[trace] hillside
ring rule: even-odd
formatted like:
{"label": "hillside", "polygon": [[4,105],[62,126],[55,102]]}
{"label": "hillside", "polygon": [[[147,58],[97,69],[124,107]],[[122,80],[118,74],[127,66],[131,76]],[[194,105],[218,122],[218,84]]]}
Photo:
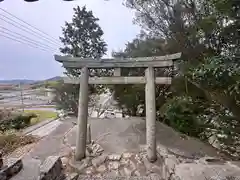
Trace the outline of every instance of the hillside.
{"label": "hillside", "polygon": [[12,85],[25,84],[23,85],[32,84],[41,84],[47,81],[47,82],[52,81],[57,81],[63,79],[59,76],[57,76],[44,80],[37,80],[21,79],[5,80],[0,80],[0,85]]}
{"label": "hillside", "polygon": [[0,84],[5,85],[11,85],[26,84],[30,84],[36,82],[35,80],[20,79],[15,79],[11,80],[0,80]]}

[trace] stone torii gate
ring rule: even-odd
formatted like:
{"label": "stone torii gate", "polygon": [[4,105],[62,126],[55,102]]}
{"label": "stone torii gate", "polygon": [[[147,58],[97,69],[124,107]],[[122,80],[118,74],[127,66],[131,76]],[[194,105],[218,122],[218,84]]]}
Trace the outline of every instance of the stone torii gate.
{"label": "stone torii gate", "polygon": [[[155,84],[171,84],[171,77],[155,77],[154,68],[164,67],[168,67],[173,66],[173,60],[181,58],[181,53],[172,54],[164,56],[152,57],[126,58],[102,59],[82,58],[67,56],[63,56],[55,55],[55,60],[61,63],[66,68],[81,68],[81,74],[80,78],[70,78],[68,77],[64,78],[64,82],[74,84],[80,84],[79,101],[78,117],[77,130],[76,149],[75,160],[82,160],[85,156],[87,133],[88,111],[88,84],[145,84],[146,118],[146,134],[147,154],[149,162],[153,162],[157,159],[156,146],[156,114],[155,91]],[[121,68],[138,68],[140,67],[146,68],[145,73],[145,77],[139,77],[141,76],[133,77],[121,77]],[[89,77],[89,69],[94,69],[92,68],[99,69],[110,68],[114,68],[114,76],[110,77]]]}

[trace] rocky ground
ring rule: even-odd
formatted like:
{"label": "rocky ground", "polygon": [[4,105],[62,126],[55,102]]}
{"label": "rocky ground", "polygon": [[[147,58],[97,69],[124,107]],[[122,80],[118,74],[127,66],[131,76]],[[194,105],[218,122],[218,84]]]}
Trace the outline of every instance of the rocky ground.
{"label": "rocky ground", "polygon": [[76,119],[67,119],[62,121],[58,125],[55,130],[48,135],[44,137],[36,144],[24,155],[16,154],[22,157],[24,169],[11,179],[16,180],[32,180],[38,176],[39,172],[39,167],[48,156],[60,156],[67,173],[75,171],[81,173],[81,175],[93,175],[97,177],[104,176],[134,176],[138,177],[143,176],[154,176],[165,179],[173,178],[183,180],[198,179],[215,176],[219,174],[222,176],[240,176],[239,162],[230,162],[227,157],[218,153],[214,148],[195,139],[183,136],[162,124],[157,122],[157,134],[158,156],[158,161],[154,163],[147,162],[145,147],[145,120],[137,118],[129,119],[90,119],[93,144],[89,145],[87,158],[80,162],[76,162],[73,157],[74,153],[76,136]]}

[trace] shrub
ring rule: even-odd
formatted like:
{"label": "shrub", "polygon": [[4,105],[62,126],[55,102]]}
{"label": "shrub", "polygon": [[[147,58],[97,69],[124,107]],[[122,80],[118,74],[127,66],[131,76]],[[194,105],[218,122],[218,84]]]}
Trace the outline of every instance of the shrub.
{"label": "shrub", "polygon": [[202,132],[204,132],[205,126],[200,117],[199,114],[204,111],[204,107],[202,107],[198,104],[201,104],[196,100],[194,100],[190,97],[186,96],[183,96],[179,97],[175,97],[167,102],[168,103],[164,104],[160,111],[166,124],[181,132],[190,136],[199,137]]}
{"label": "shrub", "polygon": [[17,113],[12,113],[11,111],[5,110],[1,110],[0,113],[0,131],[3,132],[4,132],[11,129],[19,130],[24,128],[30,125],[31,121],[32,118],[36,117],[36,115],[31,113],[32,114],[24,114],[24,115]]}

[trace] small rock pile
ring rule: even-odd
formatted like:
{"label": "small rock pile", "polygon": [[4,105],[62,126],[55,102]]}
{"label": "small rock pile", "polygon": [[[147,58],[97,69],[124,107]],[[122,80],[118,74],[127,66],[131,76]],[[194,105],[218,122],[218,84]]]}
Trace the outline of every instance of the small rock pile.
{"label": "small rock pile", "polygon": [[70,160],[69,163],[71,170],[77,172],[82,175],[101,177],[112,176],[110,177],[123,176],[147,176],[151,174],[160,174],[161,169],[160,162],[152,163],[149,162],[146,157],[146,153],[133,153],[127,152],[120,154],[107,154],[103,153],[103,150],[101,146],[93,142],[87,146],[86,151],[86,158],[81,161],[75,161],[73,156]]}

